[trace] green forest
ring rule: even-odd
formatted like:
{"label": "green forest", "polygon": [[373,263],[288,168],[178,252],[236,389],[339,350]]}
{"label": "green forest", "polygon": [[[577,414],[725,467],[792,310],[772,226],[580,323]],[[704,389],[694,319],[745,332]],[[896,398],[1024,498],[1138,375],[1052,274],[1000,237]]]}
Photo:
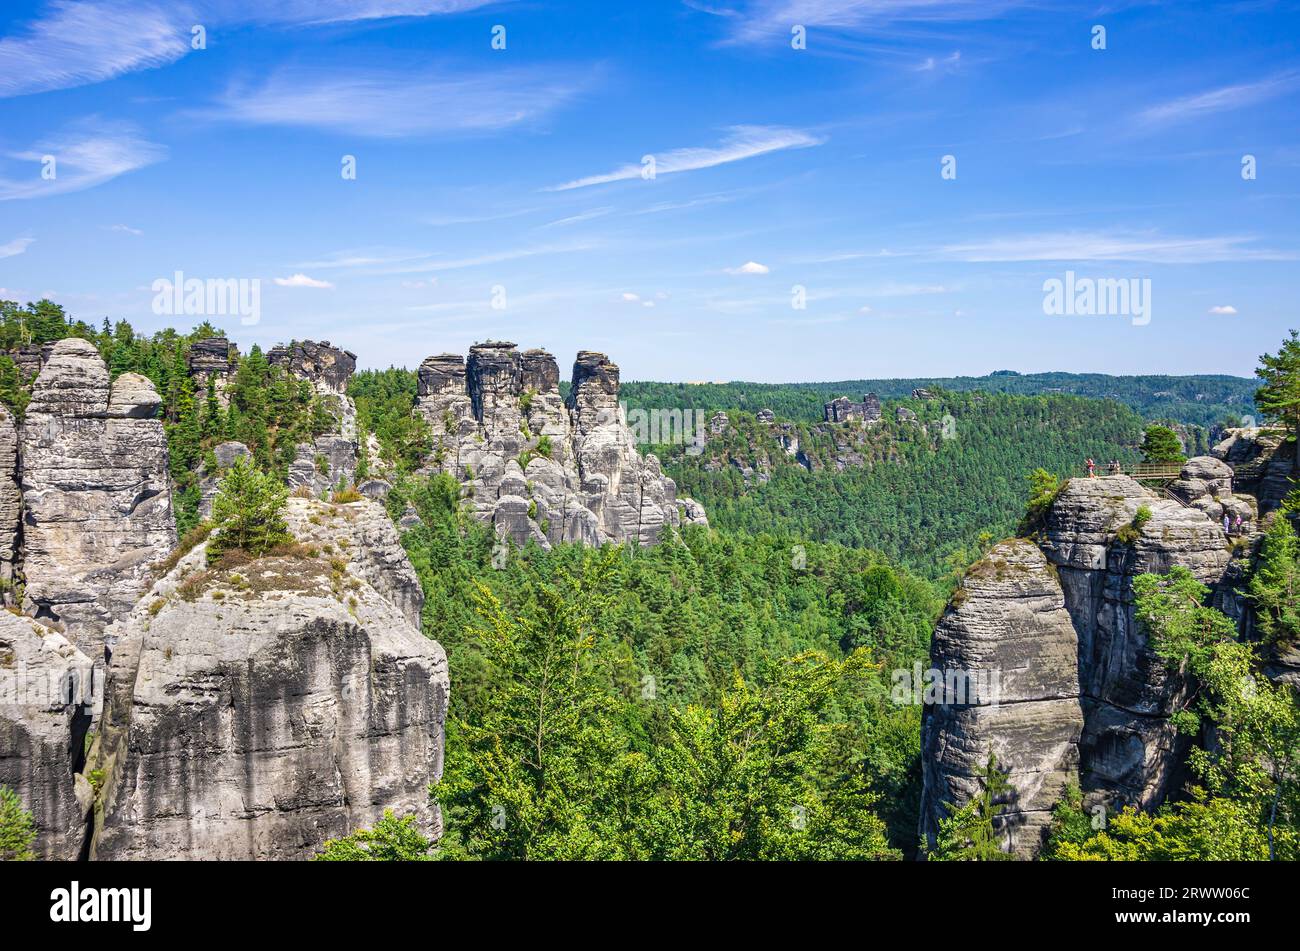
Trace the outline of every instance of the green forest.
{"label": "green forest", "polygon": [[[931,631],[961,573],[994,540],[1014,533],[1028,503],[1038,512],[1083,459],[1134,461],[1144,441],[1144,410],[1123,399],[1006,391],[975,393],[930,380],[928,398],[916,399],[900,384],[877,427],[829,426],[796,405],[817,390],[798,386],[765,391],[765,402],[800,440],[801,457],[788,455],[772,429],[728,391],[730,429],[693,456],[678,446],[658,447],[681,491],[705,503],[712,527],[684,529],[657,546],[510,548],[468,513],[455,480],[416,474],[430,445],[427,429],[412,416],[416,375],[393,369],[357,373],[350,386],[362,432],[376,435],[394,483],[385,503],[394,519],[413,505],[421,520],[401,538],[424,590],[423,631],[447,648],[454,687],[443,780],[430,788],[445,817],[446,833],[434,846],[399,815],[321,847],[323,859],[917,859],[921,707],[891,698],[891,672],[927,662]],[[1293,692],[1261,676],[1262,651],[1300,636],[1300,547],[1286,517],[1275,519],[1248,584],[1264,641],[1239,643],[1230,620],[1204,604],[1208,592],[1179,571],[1138,579],[1139,614],[1169,665],[1191,670],[1203,686],[1179,722],[1193,736],[1212,730],[1229,744],[1197,747],[1192,786],[1154,814],[1127,811],[1098,832],[1074,793],[1058,804],[1045,859],[1296,857],[1300,721]],[[237,361],[228,411],[188,381],[187,348],[214,328],[140,336],[125,321],[96,327],[72,321],[54,304],[0,306],[0,339],[9,350],[74,334],[95,342],[114,374],[147,374],[161,392],[182,531],[197,523],[197,486],[219,441],[238,438],[253,450],[253,466],[240,463],[226,475],[215,503],[216,546],[251,552],[283,542],[284,471],[298,443],[328,429],[332,419],[307,385],[270,366],[256,346]],[[991,758],[983,793],[945,821],[934,859],[996,859],[996,818],[1006,781]],[[1300,421],[1300,342],[1294,337],[1262,367],[1258,404],[1272,419]],[[21,858],[29,830],[12,795],[0,803],[0,847]],[[21,419],[29,384],[9,357],[0,357],[0,400]]]}
{"label": "green forest", "polygon": [[1216,425],[1239,426],[1243,416],[1256,414],[1253,398],[1257,383],[1249,379],[1224,375],[1148,375],[1118,376],[1057,372],[1022,374],[1011,370],[975,377],[868,379],[820,383],[667,383],[624,381],[620,395],[630,408],[673,407],[718,411],[771,409],[779,418],[808,422],[822,421],[824,404],[841,395],[857,400],[872,392],[885,401],[910,397],[914,389],[993,393],[1024,396],[1065,395],[1111,400],[1127,406],[1146,420],[1166,420],[1209,428]]}

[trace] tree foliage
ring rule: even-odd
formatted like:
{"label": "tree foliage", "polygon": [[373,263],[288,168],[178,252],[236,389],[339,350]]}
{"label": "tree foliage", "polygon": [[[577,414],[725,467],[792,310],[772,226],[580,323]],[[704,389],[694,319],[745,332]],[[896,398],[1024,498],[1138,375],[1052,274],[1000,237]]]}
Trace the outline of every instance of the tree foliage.
{"label": "tree foliage", "polygon": [[313,859],[318,861],[430,861],[431,841],[422,835],[416,827],[416,817],[412,815],[399,818],[390,810],[385,810],[383,817],[369,830],[361,829],[342,838],[327,841],[321,851]]}
{"label": "tree foliage", "polygon": [[239,457],[227,471],[220,483],[213,507],[214,532],[209,543],[209,555],[216,557],[227,551],[238,549],[255,556],[261,555],[291,540],[283,515],[288,493],[284,484],[272,474],[262,472],[246,457]]}
{"label": "tree foliage", "polygon": [[33,860],[35,856],[31,849],[36,837],[35,826],[31,815],[24,809],[21,799],[15,791],[6,786],[0,785],[0,861],[24,861]]}

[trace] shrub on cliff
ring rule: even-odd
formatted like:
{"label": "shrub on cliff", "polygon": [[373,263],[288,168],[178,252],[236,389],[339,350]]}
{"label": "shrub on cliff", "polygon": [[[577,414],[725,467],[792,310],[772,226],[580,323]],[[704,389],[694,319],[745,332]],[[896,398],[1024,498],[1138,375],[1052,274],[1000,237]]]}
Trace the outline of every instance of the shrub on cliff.
{"label": "shrub on cliff", "polygon": [[1036,468],[1027,477],[1029,488],[1026,510],[1018,528],[1018,534],[1023,537],[1028,536],[1040,528],[1047,512],[1054,503],[1066,484],[1060,477],[1041,468]]}
{"label": "shrub on cliff", "polygon": [[362,829],[342,838],[326,841],[322,851],[314,857],[314,861],[427,861],[432,843],[415,828],[416,815],[397,818],[391,810],[386,810],[383,816],[372,829]]}
{"label": "shrub on cliff", "polygon": [[30,847],[35,838],[35,830],[31,815],[25,810],[17,793],[5,786],[0,786],[0,861],[23,861],[35,859]]}
{"label": "shrub on cliff", "polygon": [[215,557],[228,551],[239,549],[255,556],[264,554],[274,547],[292,541],[282,515],[288,494],[287,487],[271,474],[262,472],[246,457],[240,457],[227,471],[220,484],[213,508],[213,520],[216,526],[215,535],[209,545],[209,556]]}

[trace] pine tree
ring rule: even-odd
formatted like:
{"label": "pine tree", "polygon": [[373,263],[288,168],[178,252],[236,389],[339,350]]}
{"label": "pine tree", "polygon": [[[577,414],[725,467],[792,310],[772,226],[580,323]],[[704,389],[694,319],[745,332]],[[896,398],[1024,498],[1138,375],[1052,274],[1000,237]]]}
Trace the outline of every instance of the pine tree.
{"label": "pine tree", "polygon": [[1256,375],[1265,383],[1256,391],[1254,399],[1257,407],[1268,418],[1282,423],[1293,439],[1300,431],[1300,333],[1293,329],[1288,339],[1284,340],[1276,355],[1264,354],[1260,357],[1261,366],[1257,368]]}
{"label": "pine tree", "polygon": [[1258,559],[1249,581],[1247,591],[1255,606],[1256,624],[1261,634],[1268,639],[1282,638],[1293,639],[1300,633],[1300,567],[1297,563],[1300,558],[1300,544],[1289,519],[1279,512],[1261,543]]}
{"label": "pine tree", "polygon": [[940,821],[937,848],[929,857],[934,860],[949,861],[991,861],[1006,860],[1012,857],[1002,850],[995,822],[1002,800],[1013,788],[1008,781],[1008,774],[997,769],[997,761],[991,750],[985,768],[981,775],[982,793],[960,808],[947,802],[951,815]]}
{"label": "pine tree", "polygon": [[1152,425],[1147,427],[1144,440],[1140,448],[1147,463],[1181,463],[1186,459],[1177,435],[1172,429],[1159,425]]}
{"label": "pine tree", "polygon": [[253,555],[263,555],[278,545],[292,541],[282,514],[288,495],[287,487],[272,475],[261,471],[245,457],[239,457],[226,472],[219,486],[213,509],[213,519],[217,530],[208,550],[214,557],[230,550],[239,549]]}

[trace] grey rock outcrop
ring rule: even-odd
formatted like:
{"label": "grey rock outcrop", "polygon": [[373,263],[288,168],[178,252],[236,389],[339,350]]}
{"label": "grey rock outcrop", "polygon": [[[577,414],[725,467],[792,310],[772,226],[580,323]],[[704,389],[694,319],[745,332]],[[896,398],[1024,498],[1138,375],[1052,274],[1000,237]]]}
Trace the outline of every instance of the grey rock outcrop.
{"label": "grey rock outcrop", "polygon": [[415,577],[381,511],[369,501],[340,506],[292,498],[289,521],[308,549],[224,567],[207,567],[205,545],[184,556],[123,621],[110,667],[103,725],[91,753],[91,766],[105,770],[90,853],[95,859],[293,859],[310,857],[327,840],[373,824],[388,810],[415,817],[425,836],[438,836],[442,819],[429,801],[427,786],[441,776],[444,726],[449,686],[445,653],[412,625],[419,612],[416,583],[401,606],[392,601]]}
{"label": "grey rock outcrop", "polygon": [[[1154,654],[1133,614],[1132,579],[1143,572],[1164,573],[1176,565],[1188,568],[1203,584],[1217,584],[1230,560],[1227,540],[1220,525],[1198,510],[1158,496],[1125,475],[1095,479],[1072,479],[1051,510],[1042,543],[1045,554],[1057,567],[1066,602],[1079,635],[1080,682],[1085,701],[1086,724],[1080,751],[1081,779],[1084,792],[1113,809],[1130,804],[1150,806],[1163,800],[1178,776],[1188,740],[1179,736],[1169,718],[1184,697],[1187,684]],[[1152,512],[1131,547],[1114,540],[1120,528],[1132,523],[1141,505]]]}
{"label": "grey rock outcrop", "polygon": [[188,354],[188,367],[195,386],[195,391],[202,399],[210,382],[220,406],[229,406],[228,388],[238,360],[238,348],[224,337],[211,337],[195,341],[190,346]]}
{"label": "grey rock outcrop", "polygon": [[299,444],[288,472],[288,483],[291,488],[319,497],[341,486],[347,489],[355,484],[360,452],[355,404],[346,394],[347,385],[356,367],[356,354],[330,346],[328,341],[296,341],[290,345],[273,347],[267,354],[268,362],[311,384],[318,398],[336,423],[333,431],[318,436],[310,443]]}
{"label": "grey rock outcrop", "polygon": [[11,415],[0,406],[0,604],[7,605],[13,603],[15,596],[14,585],[17,573],[21,533],[22,499],[19,481],[18,464],[19,435]]}
{"label": "grey rock outcrop", "polygon": [[867,424],[874,423],[880,420],[882,416],[881,402],[875,394],[867,393],[861,402],[853,402],[847,397],[838,397],[824,405],[824,421],[830,423],[857,421]]}
{"label": "grey rock outcrop", "polygon": [[267,352],[267,360],[273,366],[279,366],[295,376],[310,381],[322,392],[329,392],[341,395],[345,393],[349,381],[356,368],[356,354],[333,347],[327,340],[318,342],[307,340],[274,347]]}
{"label": "grey rock outcrop", "polygon": [[943,699],[923,710],[922,745],[923,774],[922,835],[933,847],[941,820],[949,815],[948,804],[961,805],[981,792],[981,776],[991,752],[1015,791],[998,820],[1006,850],[1026,858],[1036,853],[1051,819],[1051,810],[1069,783],[1078,781],[1079,741],[1085,723],[1078,681],[1078,640],[1052,566],[1032,542],[1019,540],[1000,543],[965,576],[960,597],[945,613],[933,636],[931,667],[943,676]]}
{"label": "grey rock outcrop", "polygon": [[467,361],[452,353],[430,357],[420,366],[416,411],[427,421],[435,439],[429,468],[451,473],[465,485],[477,515],[519,546],[531,539],[544,547],[564,541],[596,545],[609,541],[653,544],[686,513],[703,521],[702,510],[695,502],[679,509],[675,483],[663,474],[655,456],[640,456],[618,402],[619,370],[605,355],[584,350],[577,355],[568,401],[560,396],[558,367],[552,355],[540,350],[518,351],[513,343],[493,342],[474,345]]}
{"label": "grey rock outcrop", "polygon": [[127,614],[151,581],[152,566],[167,556],[176,543],[167,464],[167,446],[162,424],[156,417],[160,399],[147,378],[125,373],[110,387],[107,368],[92,343],[71,337],[57,343],[36,381],[21,433],[24,570],[26,581],[25,609],[39,617],[63,626],[70,640],[90,656],[99,657],[104,644],[103,631],[113,619]]}
{"label": "grey rock outcrop", "polygon": [[[1073,757],[1087,804],[1114,811],[1125,805],[1151,807],[1162,802],[1179,781],[1188,744],[1170,720],[1187,695],[1188,683],[1155,654],[1134,615],[1132,581],[1135,575],[1183,566],[1207,586],[1219,584],[1230,567],[1230,545],[1219,523],[1199,509],[1152,492],[1126,475],[1070,480],[1050,510],[1037,547],[1053,569],[1042,580],[1038,596],[1054,604],[1058,593],[1073,630],[1077,653],[1077,688],[1084,719]],[[1042,620],[1016,619],[993,600],[968,596],[968,600],[942,621],[931,645],[936,664],[974,650],[993,630],[996,640],[1014,643]],[[926,803],[961,792],[960,781],[969,774],[968,757],[941,744],[927,746]],[[1026,696],[1057,696],[1064,668],[1058,663],[1035,662],[1024,670]],[[1014,768],[1023,756],[1035,757],[1033,744],[1018,738],[1004,747]],[[1021,854],[1032,854],[1037,842],[1009,839],[1009,845]],[[1029,541],[1013,542],[1022,562],[1032,560]],[[979,734],[997,751],[997,730],[986,717],[987,735]],[[932,807],[921,829],[930,836],[937,821]],[[972,571],[978,584],[989,569],[983,564]],[[1188,474],[1216,474],[1208,468],[1194,465]],[[1136,534],[1127,544],[1118,537],[1125,527]],[[1018,793],[1036,802],[1033,784]],[[927,712],[927,723],[943,723],[939,713]],[[1142,507],[1151,513],[1143,523],[1134,519]],[[965,621],[956,627],[950,618]]]}
{"label": "grey rock outcrop", "polygon": [[13,789],[32,816],[37,834],[34,851],[44,859],[72,860],[79,856],[85,832],[89,786],[83,778],[78,782],[84,743],[101,686],[102,671],[60,634],[31,619],[0,610],[0,785]]}
{"label": "grey rock outcrop", "polygon": [[302,542],[317,546],[332,557],[347,561],[347,571],[371,585],[400,611],[413,628],[420,630],[424,595],[419,579],[401,545],[398,531],[381,505],[370,500],[337,505],[314,500],[291,497],[286,503],[285,519],[291,534]]}
{"label": "grey rock outcrop", "polygon": [[1296,471],[1297,445],[1286,441],[1284,431],[1279,428],[1252,428],[1229,428],[1211,451],[1212,456],[1225,462],[1233,468],[1233,486],[1235,491],[1249,493],[1255,497],[1259,515],[1264,515],[1276,509],[1293,487],[1292,478]]}
{"label": "grey rock outcrop", "polygon": [[240,458],[251,458],[252,454],[248,447],[240,442],[231,440],[220,443],[213,448],[213,456],[217,465],[213,471],[208,471],[206,464],[201,472],[199,484],[200,490],[199,514],[201,518],[210,518],[213,513],[213,504],[219,489],[222,474]]}

